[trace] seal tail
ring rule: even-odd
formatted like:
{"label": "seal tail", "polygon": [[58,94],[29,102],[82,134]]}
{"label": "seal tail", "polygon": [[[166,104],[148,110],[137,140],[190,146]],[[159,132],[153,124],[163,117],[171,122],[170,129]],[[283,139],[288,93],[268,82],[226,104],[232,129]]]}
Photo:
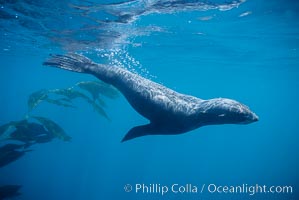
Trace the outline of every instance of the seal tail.
{"label": "seal tail", "polygon": [[85,56],[73,53],[69,53],[71,54],[61,55],[49,55],[51,56],[47,61],[43,62],[43,65],[60,68],[71,71],[82,73],[87,73],[88,69],[91,65],[97,65],[97,64],[93,62],[93,61],[86,57]]}

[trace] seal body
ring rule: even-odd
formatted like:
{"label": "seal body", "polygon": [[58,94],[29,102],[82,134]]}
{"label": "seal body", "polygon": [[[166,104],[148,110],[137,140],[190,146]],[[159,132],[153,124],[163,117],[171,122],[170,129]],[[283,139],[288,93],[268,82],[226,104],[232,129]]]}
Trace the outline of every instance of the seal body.
{"label": "seal body", "polygon": [[247,124],[258,120],[257,115],[250,111],[248,107],[234,100],[221,98],[206,100],[191,96],[179,93],[164,86],[122,68],[94,63],[89,59],[81,55],[75,54],[69,54],[65,55],[54,55],[43,64],[45,65],[52,66],[72,71],[91,74],[103,81],[116,87],[125,97],[133,108],[141,115],[150,120],[150,124],[134,127],[129,131],[122,141],[124,141],[146,135],[158,135],[177,134],[184,133],[205,125],[228,124]]}

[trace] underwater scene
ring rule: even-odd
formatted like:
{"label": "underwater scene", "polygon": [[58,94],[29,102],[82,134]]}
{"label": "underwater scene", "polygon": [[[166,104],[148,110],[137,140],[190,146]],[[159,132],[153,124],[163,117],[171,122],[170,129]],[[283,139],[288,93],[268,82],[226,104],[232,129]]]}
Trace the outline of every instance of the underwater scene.
{"label": "underwater scene", "polygon": [[268,200],[299,200],[299,0],[130,0],[0,0],[0,62],[0,200],[8,199],[29,200],[156,200],[245,200],[249,199]]}

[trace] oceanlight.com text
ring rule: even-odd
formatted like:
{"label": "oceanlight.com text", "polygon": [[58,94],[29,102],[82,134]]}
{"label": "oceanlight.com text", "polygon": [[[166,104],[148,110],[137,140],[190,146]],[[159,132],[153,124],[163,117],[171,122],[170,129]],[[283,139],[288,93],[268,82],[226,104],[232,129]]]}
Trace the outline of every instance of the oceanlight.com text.
{"label": "oceanlight.com text", "polygon": [[291,186],[271,186],[261,185],[257,184],[253,185],[244,184],[235,186],[225,186],[213,184],[209,184],[207,187],[208,192],[211,193],[225,193],[223,194],[230,193],[237,193],[241,194],[243,193],[251,195],[254,195],[258,193],[270,193],[274,194],[275,193],[279,193],[292,194],[293,192],[293,187]]}

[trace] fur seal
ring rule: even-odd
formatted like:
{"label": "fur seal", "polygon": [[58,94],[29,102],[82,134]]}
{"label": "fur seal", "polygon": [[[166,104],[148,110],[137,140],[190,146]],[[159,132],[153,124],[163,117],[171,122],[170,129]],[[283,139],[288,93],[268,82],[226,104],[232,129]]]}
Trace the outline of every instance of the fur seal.
{"label": "fur seal", "polygon": [[55,67],[77,72],[91,74],[108,84],[110,84],[117,88],[125,97],[133,108],[141,115],[150,120],[149,124],[133,127],[125,136],[122,141],[126,141],[138,137],[148,135],[168,135],[184,133],[206,125],[231,124],[247,124],[258,121],[258,116],[254,113],[246,106],[232,99],[220,98],[205,100],[191,96],[179,93],[164,86],[122,68],[95,63],[84,56],[76,54],[68,54],[66,55],[52,55],[43,65]]}

